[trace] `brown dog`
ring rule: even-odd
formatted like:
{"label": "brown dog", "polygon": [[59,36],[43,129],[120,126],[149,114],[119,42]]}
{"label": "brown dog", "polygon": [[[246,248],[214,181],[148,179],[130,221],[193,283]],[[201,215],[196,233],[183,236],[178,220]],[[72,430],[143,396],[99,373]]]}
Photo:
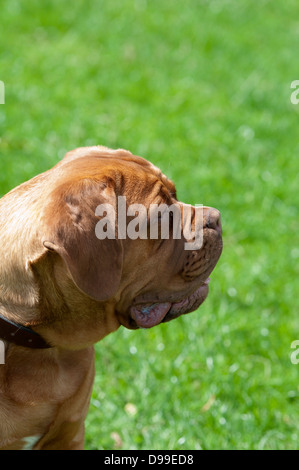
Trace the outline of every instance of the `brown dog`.
{"label": "brown dog", "polygon": [[[177,202],[175,186],[151,163],[124,150],[113,150],[98,146],[78,149],[68,153],[63,160],[52,169],[17,187],[0,200],[0,340],[5,346],[5,364],[0,366],[0,449],[82,449],[84,441],[84,420],[87,413],[94,379],[94,356],[93,345],[122,325],[131,329],[142,327],[147,328],[197,309],[208,295],[208,277],[218,261],[222,248],[220,216],[218,210],[205,207],[201,208],[203,241],[200,249],[186,250],[185,237],[163,239],[160,232],[159,238],[142,237],[134,239],[122,235],[118,225],[116,238],[100,238],[96,235],[97,225],[108,213],[97,215],[97,207],[112,207],[118,212],[117,196],[126,196],[126,205],[141,204],[148,210],[151,204],[176,204],[183,210],[184,204]],[[192,208],[192,223],[194,228],[195,209]],[[127,225],[133,218],[127,215],[125,221]]]}

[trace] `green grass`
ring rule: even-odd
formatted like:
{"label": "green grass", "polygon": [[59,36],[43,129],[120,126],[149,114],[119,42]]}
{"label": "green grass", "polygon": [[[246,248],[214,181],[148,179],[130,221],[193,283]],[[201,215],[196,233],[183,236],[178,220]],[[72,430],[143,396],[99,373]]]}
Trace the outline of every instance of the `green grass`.
{"label": "green grass", "polygon": [[299,217],[299,175],[298,152],[299,106],[290,104],[291,82],[298,78],[298,2],[294,0],[261,1],[256,4],[248,0],[223,0],[172,2],[165,0],[105,1],[79,0],[75,2],[3,0],[1,4],[0,75],[6,86],[6,104],[0,106],[0,194],[4,193],[16,185],[55,164],[67,150],[80,146],[95,144],[126,148],[153,161],[176,183],[179,198],[186,202],[210,205],[221,209],[224,234],[224,251],[212,278],[209,298],[197,312],[151,330],[134,332],[122,329],[97,344],[97,375],[87,424],[86,449],[198,449],[299,449],[299,366],[290,362],[291,342],[299,338]]}

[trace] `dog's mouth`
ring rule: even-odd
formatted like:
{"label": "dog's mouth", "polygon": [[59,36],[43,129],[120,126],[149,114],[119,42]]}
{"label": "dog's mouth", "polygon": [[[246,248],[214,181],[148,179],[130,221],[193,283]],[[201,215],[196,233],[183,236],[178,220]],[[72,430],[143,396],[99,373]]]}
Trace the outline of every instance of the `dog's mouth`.
{"label": "dog's mouth", "polygon": [[130,307],[130,315],[131,317],[139,328],[150,328],[162,322],[167,322],[183,314],[189,313],[197,309],[201,305],[208,295],[210,278],[209,278],[203,282],[200,287],[195,290],[192,294],[180,301],[176,302],[148,303],[136,305]]}

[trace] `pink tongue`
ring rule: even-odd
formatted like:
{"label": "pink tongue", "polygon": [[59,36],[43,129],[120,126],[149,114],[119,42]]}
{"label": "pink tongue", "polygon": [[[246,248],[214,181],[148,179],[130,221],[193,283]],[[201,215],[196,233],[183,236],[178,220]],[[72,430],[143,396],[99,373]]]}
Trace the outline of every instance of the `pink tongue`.
{"label": "pink tongue", "polygon": [[139,327],[146,328],[150,328],[160,323],[164,318],[167,313],[171,307],[171,303],[167,302],[165,303],[155,304],[148,306],[135,306],[131,307],[131,315],[134,320]]}

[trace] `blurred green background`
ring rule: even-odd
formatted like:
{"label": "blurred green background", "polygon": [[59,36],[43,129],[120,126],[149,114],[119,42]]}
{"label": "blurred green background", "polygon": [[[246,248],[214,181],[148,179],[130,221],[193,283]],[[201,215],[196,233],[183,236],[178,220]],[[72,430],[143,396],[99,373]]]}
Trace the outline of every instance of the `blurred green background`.
{"label": "blurred green background", "polygon": [[122,329],[97,344],[97,374],[86,429],[86,449],[299,449],[299,366],[291,363],[291,342],[299,338],[298,312],[299,230],[298,152],[299,106],[291,104],[291,81],[298,79],[299,4],[294,0],[261,0],[257,3],[247,0],[187,0],[183,2],[162,0],[113,0],[41,1],[1,0],[0,78],[5,84],[5,105],[0,105],[0,194],[54,165],[69,150],[80,146],[100,144],[115,148],[122,147],[149,159],[176,183],[179,200],[217,207],[221,211],[224,234],[224,252],[211,278],[209,297],[198,311],[151,330],[134,332]]}

